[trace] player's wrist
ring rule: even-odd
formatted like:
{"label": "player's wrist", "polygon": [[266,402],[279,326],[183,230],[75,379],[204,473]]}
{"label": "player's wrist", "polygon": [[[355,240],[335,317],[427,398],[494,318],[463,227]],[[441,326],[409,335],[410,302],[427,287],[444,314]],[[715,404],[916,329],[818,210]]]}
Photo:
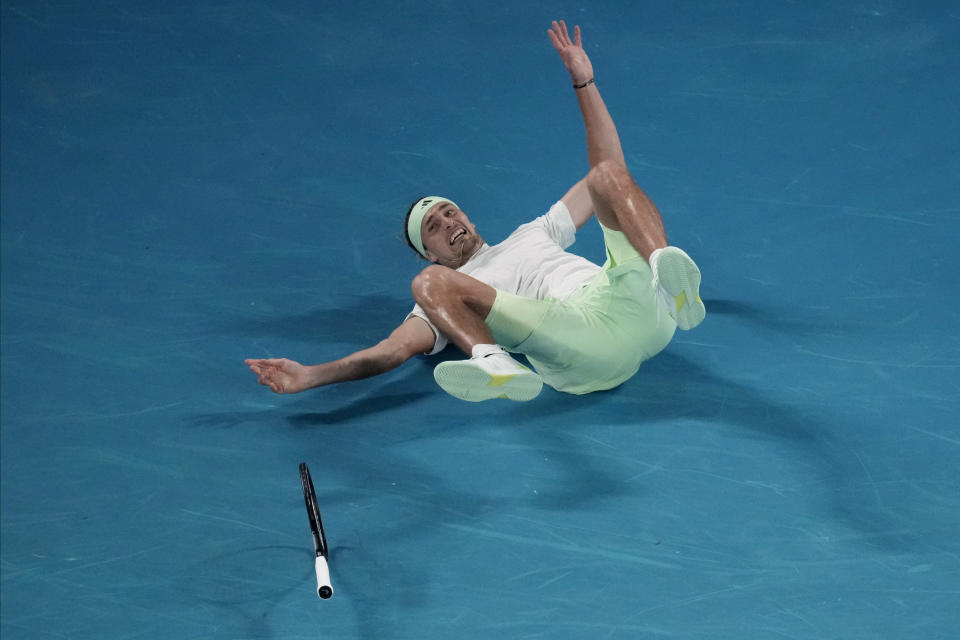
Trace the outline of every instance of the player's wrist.
{"label": "player's wrist", "polygon": [[573,84],[573,89],[578,90],[583,89],[589,86],[594,84],[594,77],[591,77],[587,80],[579,83],[575,82]]}

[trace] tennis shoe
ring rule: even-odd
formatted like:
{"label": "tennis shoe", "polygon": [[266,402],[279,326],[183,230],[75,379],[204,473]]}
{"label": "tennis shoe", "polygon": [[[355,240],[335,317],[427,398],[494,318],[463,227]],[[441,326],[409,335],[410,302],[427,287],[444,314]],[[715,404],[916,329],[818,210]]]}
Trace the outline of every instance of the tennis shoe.
{"label": "tennis shoe", "polygon": [[653,252],[650,257],[650,264],[654,277],[653,283],[665,305],[670,316],[676,321],[678,328],[688,331],[699,325],[705,317],[706,311],[699,294],[701,274],[693,260],[683,251],[676,247],[669,246]]}
{"label": "tennis shoe", "polygon": [[475,402],[498,398],[504,398],[516,401],[530,401],[541,392],[542,380],[538,374],[514,360],[506,351],[499,349],[484,355],[477,355],[468,360],[443,362],[435,367],[434,376],[437,383],[444,391],[460,399]]}

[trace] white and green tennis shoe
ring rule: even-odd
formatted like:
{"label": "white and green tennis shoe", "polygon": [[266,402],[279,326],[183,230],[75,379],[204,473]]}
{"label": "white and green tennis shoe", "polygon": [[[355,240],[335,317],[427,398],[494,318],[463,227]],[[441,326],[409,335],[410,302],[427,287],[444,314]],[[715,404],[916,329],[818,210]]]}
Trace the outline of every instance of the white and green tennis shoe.
{"label": "white and green tennis shoe", "polygon": [[538,374],[516,361],[501,347],[494,345],[478,345],[474,348],[472,357],[468,360],[443,362],[435,367],[434,376],[437,383],[444,391],[460,399],[475,402],[498,398],[504,398],[517,401],[528,401],[536,397],[541,391],[542,381]]}
{"label": "white and green tennis shoe", "polygon": [[701,274],[693,260],[683,251],[677,247],[669,246],[655,251],[651,254],[649,262],[654,276],[653,283],[660,294],[671,317],[676,321],[678,329],[689,330],[699,325],[705,317],[706,311],[699,294]]}

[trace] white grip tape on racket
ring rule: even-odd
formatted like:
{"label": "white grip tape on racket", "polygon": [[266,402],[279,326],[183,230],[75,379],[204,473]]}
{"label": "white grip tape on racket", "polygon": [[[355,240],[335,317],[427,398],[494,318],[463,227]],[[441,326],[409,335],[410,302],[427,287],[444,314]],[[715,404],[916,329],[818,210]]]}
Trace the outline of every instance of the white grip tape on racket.
{"label": "white grip tape on racket", "polygon": [[328,599],[332,597],[333,593],[333,589],[330,580],[329,568],[325,558],[321,555],[317,555],[315,563],[315,567],[317,582],[317,590],[318,596],[322,599]]}

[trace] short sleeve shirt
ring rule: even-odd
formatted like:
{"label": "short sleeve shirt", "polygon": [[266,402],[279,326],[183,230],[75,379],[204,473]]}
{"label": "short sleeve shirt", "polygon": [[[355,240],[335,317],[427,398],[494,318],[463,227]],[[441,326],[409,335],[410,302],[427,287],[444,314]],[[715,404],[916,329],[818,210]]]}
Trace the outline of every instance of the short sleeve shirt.
{"label": "short sleeve shirt", "polygon": [[[502,242],[492,246],[485,244],[458,270],[496,289],[529,298],[563,300],[592,280],[600,270],[599,266],[581,257],[565,251],[575,241],[576,229],[566,205],[558,200],[547,213],[519,227]],[[448,345],[448,340],[429,320],[421,307],[416,304],[408,317],[416,316],[427,322],[436,336],[434,347],[429,353],[436,353]]]}

